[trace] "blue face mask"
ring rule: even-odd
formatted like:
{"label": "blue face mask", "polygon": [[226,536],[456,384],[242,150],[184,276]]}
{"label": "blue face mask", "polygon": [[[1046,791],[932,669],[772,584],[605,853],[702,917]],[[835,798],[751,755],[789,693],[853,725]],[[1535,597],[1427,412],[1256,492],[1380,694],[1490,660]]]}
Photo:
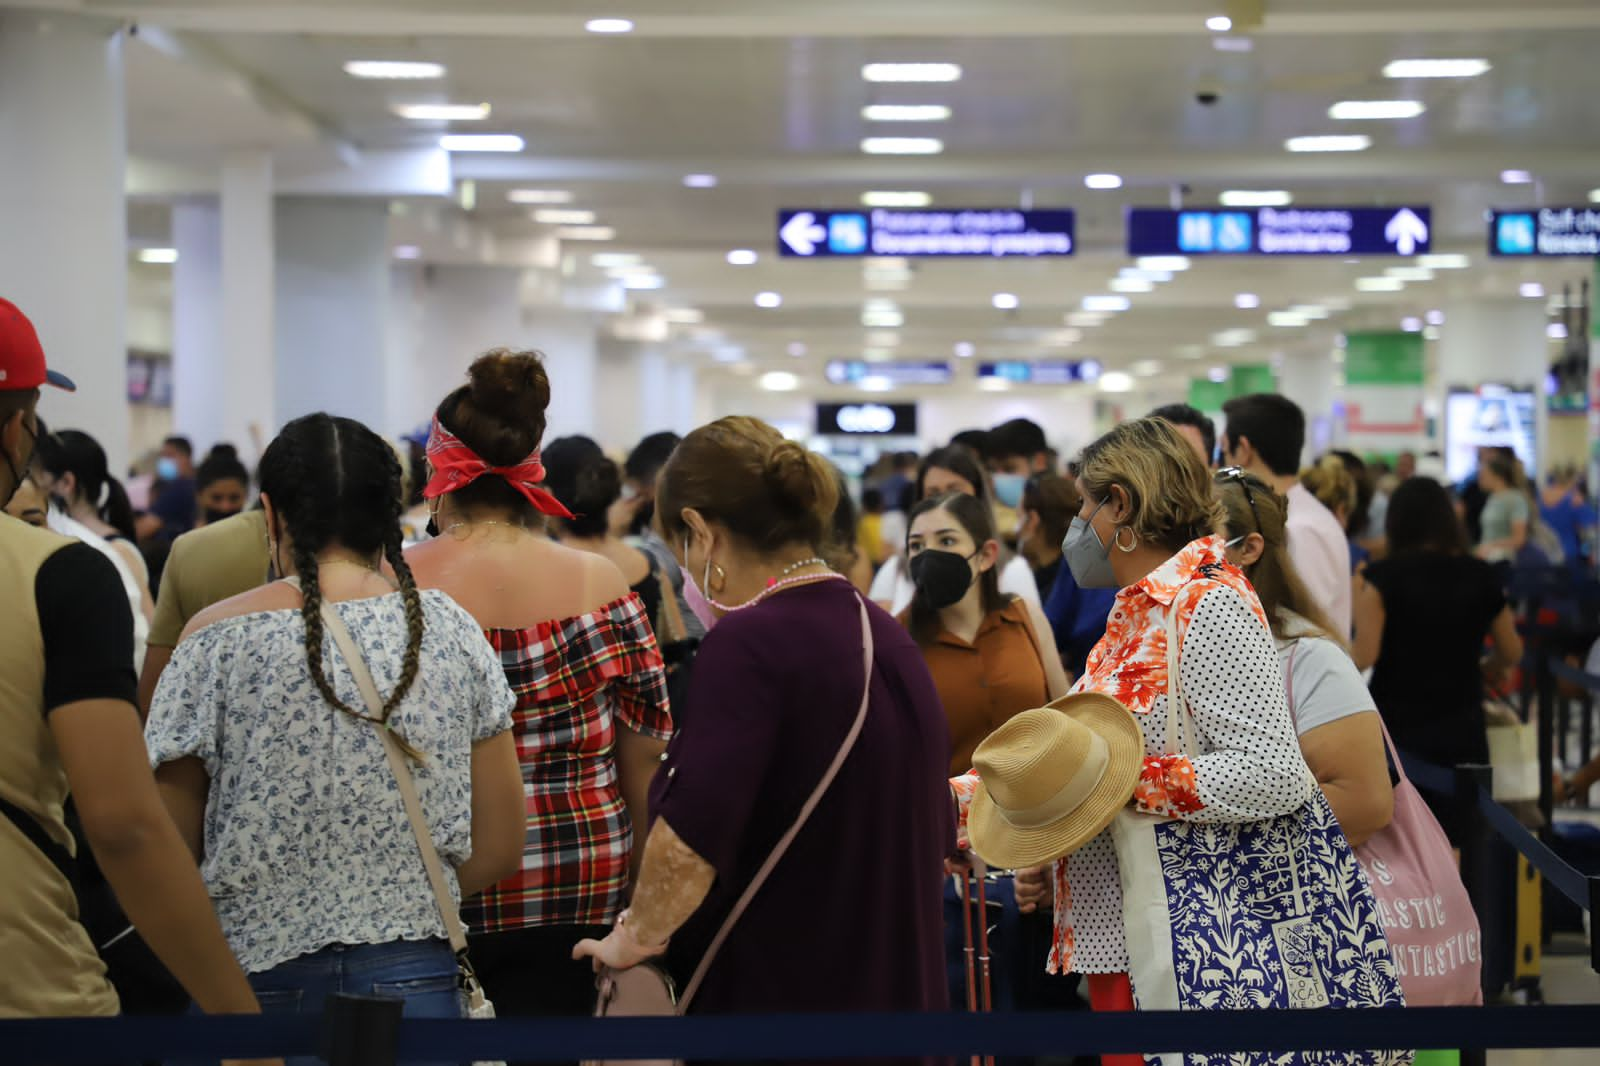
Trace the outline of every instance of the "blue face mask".
{"label": "blue face mask", "polygon": [[1007,508],[1016,509],[1021,505],[1027,481],[1027,475],[1004,473],[998,473],[991,476],[997,501]]}
{"label": "blue face mask", "polygon": [[180,476],[180,470],[178,462],[174,457],[163,456],[157,459],[156,470],[157,478],[163,481],[177,481]]}

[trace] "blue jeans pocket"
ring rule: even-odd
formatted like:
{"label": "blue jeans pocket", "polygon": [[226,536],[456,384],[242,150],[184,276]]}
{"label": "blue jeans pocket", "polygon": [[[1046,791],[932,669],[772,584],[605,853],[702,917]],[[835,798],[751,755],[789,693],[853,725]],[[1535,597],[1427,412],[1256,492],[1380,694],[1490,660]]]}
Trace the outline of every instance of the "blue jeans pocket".
{"label": "blue jeans pocket", "polygon": [[299,1014],[304,997],[304,989],[294,988],[295,989],[256,990],[255,994],[263,1014]]}
{"label": "blue jeans pocket", "polygon": [[380,997],[409,999],[414,997],[444,993],[455,994],[458,979],[455,974],[448,974],[372,983],[372,995]]}

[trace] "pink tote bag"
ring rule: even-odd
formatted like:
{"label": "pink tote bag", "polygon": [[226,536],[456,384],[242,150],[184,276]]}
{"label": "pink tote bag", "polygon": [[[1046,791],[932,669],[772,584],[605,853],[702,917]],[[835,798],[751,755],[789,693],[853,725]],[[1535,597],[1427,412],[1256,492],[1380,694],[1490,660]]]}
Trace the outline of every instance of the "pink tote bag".
{"label": "pink tote bag", "polygon": [[[1410,782],[1380,715],[1386,747],[1400,779],[1394,788],[1394,814],[1391,822],[1354,851],[1371,884],[1408,1006],[1459,1006],[1482,1005],[1480,925],[1465,889],[1448,838],[1414,785]],[[1286,677],[1290,708],[1294,709],[1292,674],[1295,654],[1291,652]]]}

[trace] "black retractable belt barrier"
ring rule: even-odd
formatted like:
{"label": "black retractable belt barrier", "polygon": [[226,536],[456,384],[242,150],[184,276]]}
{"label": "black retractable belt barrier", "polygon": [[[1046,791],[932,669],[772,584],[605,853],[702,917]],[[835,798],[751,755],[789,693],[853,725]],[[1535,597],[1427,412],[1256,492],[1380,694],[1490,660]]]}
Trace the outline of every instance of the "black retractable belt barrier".
{"label": "black retractable belt barrier", "polygon": [[324,1014],[319,1053],[330,1066],[390,1066],[397,1061],[403,1001],[391,998],[362,997],[337,994],[330,997]]}

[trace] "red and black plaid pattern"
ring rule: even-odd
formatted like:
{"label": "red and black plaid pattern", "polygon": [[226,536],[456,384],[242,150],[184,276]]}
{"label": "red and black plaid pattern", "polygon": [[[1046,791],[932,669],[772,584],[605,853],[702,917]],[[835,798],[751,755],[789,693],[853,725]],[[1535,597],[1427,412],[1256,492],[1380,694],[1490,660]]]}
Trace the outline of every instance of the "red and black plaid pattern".
{"label": "red and black plaid pattern", "polygon": [[613,753],[617,724],[665,741],[672,731],[664,666],[640,599],[633,594],[583,615],[522,630],[489,630],[486,635],[498,652],[517,701],[512,717],[526,793],[527,821],[522,870],[465,905],[463,917],[475,931],[489,932],[556,924],[608,925],[617,917],[627,882],[632,830],[620,789]]}

